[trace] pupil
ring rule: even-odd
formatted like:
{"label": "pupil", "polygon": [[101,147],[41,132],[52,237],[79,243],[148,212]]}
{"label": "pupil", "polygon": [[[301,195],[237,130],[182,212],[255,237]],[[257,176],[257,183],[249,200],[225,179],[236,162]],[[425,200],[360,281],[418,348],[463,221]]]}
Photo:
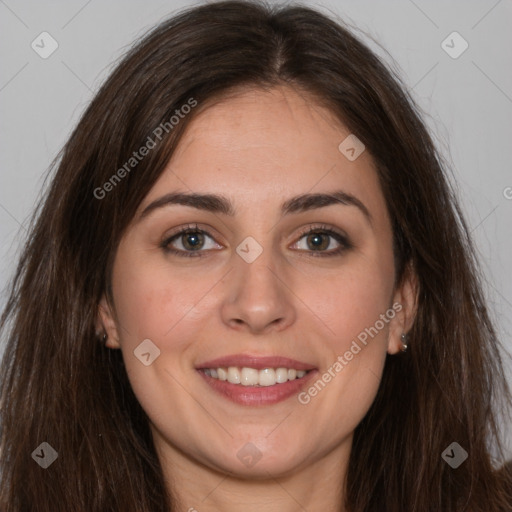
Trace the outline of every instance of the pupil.
{"label": "pupil", "polygon": [[315,233],[317,234],[312,234],[309,239],[312,243],[313,248],[317,249],[320,248],[326,248],[325,239],[322,234]]}
{"label": "pupil", "polygon": [[192,249],[197,249],[200,244],[201,246],[202,238],[202,234],[198,233],[193,233],[191,234],[187,234],[185,238],[185,242],[184,246],[187,248]]}

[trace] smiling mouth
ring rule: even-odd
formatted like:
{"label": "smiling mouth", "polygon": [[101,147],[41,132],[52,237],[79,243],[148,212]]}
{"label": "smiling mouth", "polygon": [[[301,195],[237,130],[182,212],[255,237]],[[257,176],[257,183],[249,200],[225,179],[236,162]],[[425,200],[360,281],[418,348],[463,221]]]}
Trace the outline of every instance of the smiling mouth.
{"label": "smiling mouth", "polygon": [[214,359],[198,363],[195,368],[212,390],[233,402],[240,405],[256,407],[273,405],[291,398],[302,390],[319,371],[314,364],[283,356],[246,354],[231,354]]}
{"label": "smiling mouth", "polygon": [[287,382],[304,378],[311,370],[299,370],[292,368],[279,367],[275,368],[271,368],[257,369],[249,367],[239,367],[231,366],[229,367],[203,368],[199,370],[208,376],[221,381],[226,381],[232,384],[249,387],[264,387],[273,386],[277,384],[283,384]]}

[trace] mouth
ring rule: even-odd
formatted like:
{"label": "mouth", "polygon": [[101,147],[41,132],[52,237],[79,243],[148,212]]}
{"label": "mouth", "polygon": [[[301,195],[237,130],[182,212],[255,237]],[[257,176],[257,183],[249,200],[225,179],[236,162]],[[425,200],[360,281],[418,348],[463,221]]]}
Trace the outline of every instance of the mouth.
{"label": "mouth", "polygon": [[261,357],[238,355],[221,358],[198,365],[196,369],[213,390],[236,403],[244,405],[268,405],[282,401],[298,393],[318,370],[313,365],[283,357]]}
{"label": "mouth", "polygon": [[206,368],[200,370],[208,376],[221,381],[226,381],[232,384],[236,385],[256,387],[266,387],[284,383],[303,378],[310,370],[299,370],[292,368],[278,367],[280,368],[265,368],[260,370],[248,367],[219,367],[215,368]]}

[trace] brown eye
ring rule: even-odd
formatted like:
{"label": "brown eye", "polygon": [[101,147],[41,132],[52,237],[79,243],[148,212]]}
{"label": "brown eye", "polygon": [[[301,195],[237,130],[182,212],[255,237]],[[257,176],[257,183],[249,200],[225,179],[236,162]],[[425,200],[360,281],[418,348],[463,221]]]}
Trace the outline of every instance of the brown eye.
{"label": "brown eye", "polygon": [[201,249],[203,245],[205,240],[204,233],[197,231],[199,232],[194,232],[182,234],[178,237],[181,239],[181,243],[185,250],[196,250]]}
{"label": "brown eye", "polygon": [[346,236],[331,229],[319,227],[313,227],[302,233],[294,248],[307,252],[314,256],[332,256],[339,255],[347,250],[351,249],[352,245]]}
{"label": "brown eye", "polygon": [[324,250],[328,248],[330,243],[329,236],[322,233],[315,233],[307,235],[306,239],[308,247],[312,250]]}
{"label": "brown eye", "polygon": [[161,245],[162,249],[167,253],[171,253],[181,256],[202,256],[211,249],[216,249],[221,248],[209,233],[201,229],[194,227],[186,227],[163,241]]}

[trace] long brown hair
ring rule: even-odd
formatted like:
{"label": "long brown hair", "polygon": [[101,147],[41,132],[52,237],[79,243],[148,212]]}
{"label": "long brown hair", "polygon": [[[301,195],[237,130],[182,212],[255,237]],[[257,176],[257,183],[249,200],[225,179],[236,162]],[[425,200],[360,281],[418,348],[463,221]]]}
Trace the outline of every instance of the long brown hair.
{"label": "long brown hair", "polygon": [[[194,7],[160,24],[128,53],[96,95],[53,166],[55,170],[38,207],[13,282],[1,325],[6,344],[1,370],[0,507],[2,511],[164,512],[174,509],[154,449],[146,415],[131,390],[120,352],[108,349],[97,340],[96,327],[98,303],[104,292],[111,300],[110,277],[116,247],[136,209],[163,170],[191,119],[214,98],[246,86],[269,87],[286,83],[328,107],[363,142],[374,159],[393,225],[398,281],[409,268],[417,274],[419,286],[418,315],[409,337],[409,352],[399,357],[388,356],[379,391],[371,408],[355,432],[348,473],[346,507],[350,512],[510,511],[511,495],[507,495],[505,475],[495,470],[502,453],[496,406],[510,407],[510,394],[503,373],[497,337],[485,305],[470,238],[436,149],[404,84],[341,23],[303,6],[273,7],[253,2],[227,1]],[[468,460],[454,470],[440,456],[455,441],[468,452]],[[58,452],[58,459],[44,470],[30,456],[45,441]],[[155,140],[155,130],[193,99],[199,105]],[[144,158],[126,167],[134,151],[146,144],[150,136],[156,145]]]}

